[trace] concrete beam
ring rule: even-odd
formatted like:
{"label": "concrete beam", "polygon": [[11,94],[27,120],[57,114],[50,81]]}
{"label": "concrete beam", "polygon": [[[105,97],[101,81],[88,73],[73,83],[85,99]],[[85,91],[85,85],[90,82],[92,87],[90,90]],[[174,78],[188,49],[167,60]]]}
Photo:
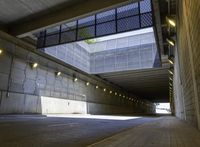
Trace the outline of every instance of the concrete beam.
{"label": "concrete beam", "polygon": [[[164,53],[163,36],[162,35],[161,20],[160,11],[159,4],[158,0],[154,0],[152,1],[153,3],[154,14],[155,20],[155,24],[156,28],[155,26],[156,34],[156,39],[159,49],[160,55],[161,55],[165,54]],[[161,58],[161,59],[163,63],[163,59]],[[159,57],[163,57],[161,56]]]}
{"label": "concrete beam", "polygon": [[85,1],[77,3],[78,4],[69,7],[69,6],[56,11],[57,12],[52,12],[45,15],[36,17],[31,20],[18,22],[17,24],[11,24],[9,28],[9,33],[15,36],[21,37],[25,37],[28,34],[32,33],[51,26],[58,25],[65,22],[73,20],[86,15],[92,14],[95,12],[97,12],[114,7],[114,6],[118,6],[122,4],[125,4],[137,1],[139,0],[93,0],[92,0],[85,0]]}

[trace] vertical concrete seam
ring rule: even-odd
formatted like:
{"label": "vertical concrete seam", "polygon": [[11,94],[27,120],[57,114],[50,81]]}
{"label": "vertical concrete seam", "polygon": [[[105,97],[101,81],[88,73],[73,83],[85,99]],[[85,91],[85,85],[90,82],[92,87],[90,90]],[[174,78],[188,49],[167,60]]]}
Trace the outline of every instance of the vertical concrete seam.
{"label": "vertical concrete seam", "polygon": [[[25,82],[27,78],[26,72],[28,68],[29,65],[30,64],[25,62],[26,64],[24,71],[25,79],[24,77],[23,84],[23,91],[25,91]],[[30,63],[30,53],[29,51],[26,57],[26,61],[27,59]]]}
{"label": "vertical concrete seam", "polygon": [[23,111],[22,113],[24,114],[25,113],[26,105],[26,100],[27,94],[24,94],[24,101],[23,106],[24,104],[23,108],[22,112]]}
{"label": "vertical concrete seam", "polygon": [[[9,97],[9,93],[10,87],[12,81],[11,74],[12,76],[13,63],[14,57],[15,56],[11,55],[11,60],[9,73],[8,78],[7,88],[6,95],[7,99]],[[16,46],[15,45],[15,47],[16,47]]]}
{"label": "vertical concrete seam", "polygon": [[37,67],[36,71],[35,82],[35,86],[34,93],[35,95],[39,95],[39,88],[37,80],[38,78],[38,71],[39,69]]}
{"label": "vertical concrete seam", "polygon": [[1,106],[3,95],[2,93],[4,92],[0,91],[0,108]]}
{"label": "vertical concrete seam", "polygon": [[[45,74],[45,80],[46,82],[44,88],[46,92],[47,90],[47,83],[48,77],[47,79],[48,72],[48,68],[49,67],[45,68],[46,73]],[[39,92],[39,98],[37,99],[41,99],[41,94]],[[49,90],[49,93],[50,95],[47,96],[51,96],[51,93]]]}

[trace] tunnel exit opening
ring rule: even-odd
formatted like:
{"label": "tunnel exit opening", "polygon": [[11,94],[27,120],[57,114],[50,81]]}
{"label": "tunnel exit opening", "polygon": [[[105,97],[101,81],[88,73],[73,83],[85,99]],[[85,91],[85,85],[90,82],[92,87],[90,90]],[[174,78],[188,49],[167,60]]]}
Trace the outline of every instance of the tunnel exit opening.
{"label": "tunnel exit opening", "polygon": [[156,103],[156,114],[171,114],[171,112],[170,103]]}

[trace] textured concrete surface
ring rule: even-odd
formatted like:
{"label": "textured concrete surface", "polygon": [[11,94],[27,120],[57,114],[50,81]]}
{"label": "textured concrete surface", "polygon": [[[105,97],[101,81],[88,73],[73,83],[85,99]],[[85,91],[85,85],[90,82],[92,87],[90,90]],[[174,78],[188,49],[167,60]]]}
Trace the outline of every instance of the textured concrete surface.
{"label": "textured concrete surface", "polygon": [[108,138],[89,146],[90,147],[200,147],[200,132],[196,129],[181,121],[174,117],[162,117],[158,119],[158,120],[138,126],[117,134],[113,136]]}
{"label": "textured concrete surface", "polygon": [[88,44],[83,41],[79,42],[64,44],[60,45],[46,48],[44,48],[44,52],[65,62],[82,70],[88,73],[90,73],[90,57],[89,48]]}
{"label": "textured concrete surface", "polygon": [[94,74],[111,72],[131,70],[143,69],[159,67],[159,62],[161,61],[157,57],[157,49],[155,41],[155,37],[152,29],[148,28],[140,31],[141,34],[134,32],[130,32],[129,36],[125,36],[111,39],[104,41],[98,41],[94,43],[90,44],[85,43],[84,41],[66,44],[51,47],[43,48],[44,52],[82,70],[88,73]]}
{"label": "textured concrete surface", "polygon": [[176,116],[188,122],[194,126],[198,127],[200,130],[200,67],[200,59],[199,61],[200,53],[200,48],[199,50],[200,42],[200,30],[199,28],[200,24],[199,13],[200,5],[200,1],[198,0],[189,1],[185,0],[179,0],[178,4],[177,19],[177,47],[178,47],[175,51],[175,57],[174,84],[174,98],[176,110]]}
{"label": "textured concrete surface", "polygon": [[157,117],[146,117],[142,118],[115,116],[103,116],[81,115],[61,115],[56,117],[52,115],[47,117],[39,116],[0,116],[0,146],[3,147],[83,147],[94,143],[111,136],[115,134],[125,130],[148,122],[154,121],[158,119]]}
{"label": "textured concrete surface", "polygon": [[[17,113],[49,113],[64,113],[68,112],[75,113],[80,113],[85,112],[85,106],[80,103],[88,103],[87,107],[91,107],[89,110],[91,114],[98,113],[108,114],[135,113],[154,113],[154,106],[151,102],[146,102],[150,105],[135,102],[128,99],[129,96],[135,98],[135,95],[129,93],[122,89],[95,76],[84,73],[76,69],[76,71],[70,66],[64,63],[62,65],[60,60],[56,59],[51,59],[51,57],[39,52],[35,52],[29,48],[24,46],[19,40],[1,32],[0,35],[0,48],[4,49],[4,54],[0,56],[0,114]],[[69,106],[67,100],[71,100],[79,103],[82,109],[77,112],[75,108],[77,103]],[[30,64],[30,63],[36,62],[39,64],[38,68],[32,69]],[[42,101],[42,97],[51,98],[52,101]],[[61,76],[57,77],[54,73],[58,71],[62,72]],[[72,80],[75,74],[78,79],[77,83]],[[114,94],[114,92],[121,93],[124,97]],[[90,86],[86,86],[86,82],[90,82]],[[107,92],[103,92],[103,88],[107,88]],[[94,87],[98,85],[98,90]],[[108,93],[113,90],[112,94]],[[56,102],[56,105],[52,104]]]}

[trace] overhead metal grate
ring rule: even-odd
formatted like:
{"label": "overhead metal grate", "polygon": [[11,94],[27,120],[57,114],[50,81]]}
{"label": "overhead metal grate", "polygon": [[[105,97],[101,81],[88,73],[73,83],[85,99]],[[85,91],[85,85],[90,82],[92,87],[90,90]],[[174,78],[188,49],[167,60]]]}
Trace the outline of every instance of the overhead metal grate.
{"label": "overhead metal grate", "polygon": [[43,48],[60,44],[68,43],[78,41],[99,37],[130,31],[136,30],[153,26],[152,4],[151,0],[142,0],[139,2],[131,3],[131,4],[117,8],[109,10],[86,17],[78,20],[63,24],[62,25],[47,29],[39,33],[37,36],[38,37],[37,48]]}

